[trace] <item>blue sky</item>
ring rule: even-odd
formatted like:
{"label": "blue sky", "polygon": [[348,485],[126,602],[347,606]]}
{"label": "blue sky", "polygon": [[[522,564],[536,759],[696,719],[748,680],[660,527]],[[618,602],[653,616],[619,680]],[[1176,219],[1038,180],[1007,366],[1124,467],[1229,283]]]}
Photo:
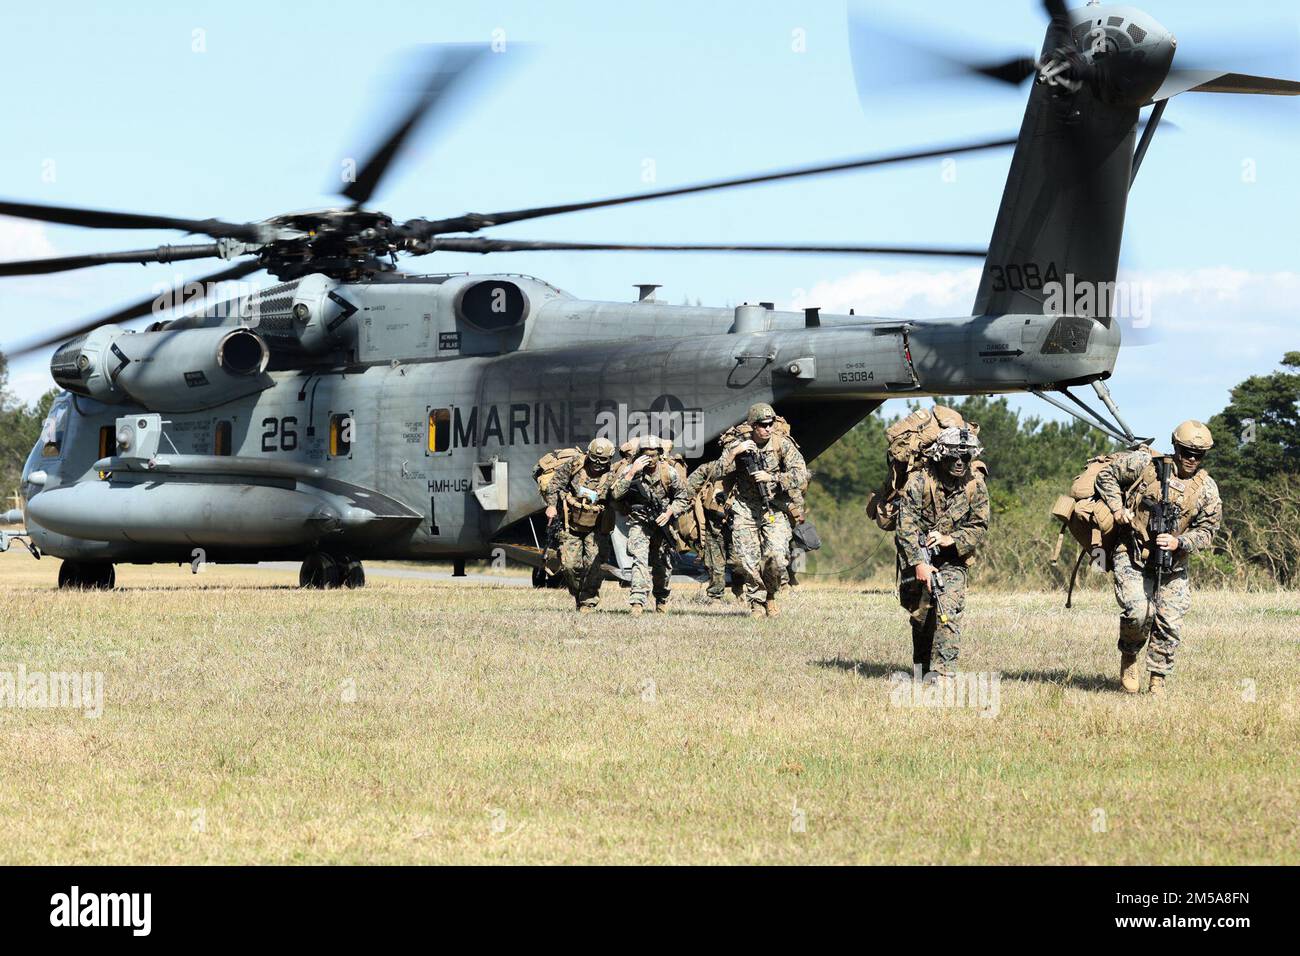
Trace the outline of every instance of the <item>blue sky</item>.
{"label": "blue sky", "polygon": [[[869,90],[860,101],[850,60],[845,3],[320,2],[151,2],[8,7],[0,16],[0,72],[5,106],[0,195],[24,200],[244,220],[336,202],[330,192],[343,159],[366,149],[420,42],[485,41],[500,29],[513,49],[495,79],[444,123],[421,132],[372,203],[401,218],[496,210],[604,196],[776,167],[1016,132],[1027,90],[940,82]],[[1300,345],[1294,322],[1300,201],[1296,102],[1207,103],[1205,95],[1176,98],[1167,114],[1181,129],[1157,137],[1129,204],[1125,264],[1159,289],[1148,346],[1125,350],[1112,387],[1137,431],[1164,435],[1174,420],[1217,412],[1232,384]],[[495,230],[506,237],[635,241],[823,241],[983,245],[988,240],[1011,154],[959,160],[956,182],[943,183],[937,162],[540,220]],[[878,312],[893,304],[904,315],[965,314],[974,295],[969,263],[851,257],[535,253],[486,257],[442,254],[409,263],[420,271],[518,271],[539,275],[581,297],[625,300],[636,282],[662,282],[664,299],[720,305],[761,300]],[[220,268],[208,262],[185,266],[117,266],[0,284],[0,346],[148,295],[153,283]],[[854,7],[896,31],[936,32],[957,46],[996,57],[1038,50],[1045,23],[1035,0],[915,5],[881,0]],[[0,221],[0,257],[11,258],[186,241],[172,233],[92,231]],[[1181,52],[1219,44],[1222,3],[1152,0],[1142,7],[1179,35]],[[1282,3],[1235,3],[1233,34],[1295,39],[1296,19]],[[28,399],[50,384],[42,356],[15,365],[12,384]],[[1046,415],[1047,406],[1028,398],[1023,407]],[[1256,178],[1242,181],[1249,160]]]}

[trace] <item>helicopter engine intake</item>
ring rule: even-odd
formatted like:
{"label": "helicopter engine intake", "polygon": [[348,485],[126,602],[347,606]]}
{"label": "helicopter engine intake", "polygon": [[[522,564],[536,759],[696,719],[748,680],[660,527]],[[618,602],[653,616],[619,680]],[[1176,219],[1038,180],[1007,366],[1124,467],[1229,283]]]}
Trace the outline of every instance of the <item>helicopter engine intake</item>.
{"label": "helicopter engine intake", "polygon": [[66,342],[51,359],[51,374],[57,384],[70,392],[111,404],[132,401],[149,410],[193,411],[220,405],[267,388],[274,382],[265,372],[271,355],[263,339],[249,328],[208,328],[134,333],[109,324]]}

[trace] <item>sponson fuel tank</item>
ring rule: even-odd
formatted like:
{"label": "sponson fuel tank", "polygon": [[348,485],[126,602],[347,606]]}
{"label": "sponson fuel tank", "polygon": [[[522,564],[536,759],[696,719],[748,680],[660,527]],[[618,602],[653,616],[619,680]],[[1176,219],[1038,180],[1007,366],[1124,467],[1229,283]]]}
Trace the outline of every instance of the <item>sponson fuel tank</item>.
{"label": "sponson fuel tank", "polygon": [[51,359],[51,373],[55,381],[68,391],[112,404],[131,400],[149,410],[187,412],[213,407],[270,387],[274,381],[266,372],[270,352],[258,333],[243,327],[161,331],[134,333],[109,324],[63,344]]}
{"label": "sponson fuel tank", "polygon": [[28,503],[28,515],[41,526],[68,536],[96,541],[245,547],[294,545],[311,542],[342,528],[345,519],[338,509],[314,495],[285,488],[248,484],[214,484],[173,481],[126,484],[93,481],[41,492]]}

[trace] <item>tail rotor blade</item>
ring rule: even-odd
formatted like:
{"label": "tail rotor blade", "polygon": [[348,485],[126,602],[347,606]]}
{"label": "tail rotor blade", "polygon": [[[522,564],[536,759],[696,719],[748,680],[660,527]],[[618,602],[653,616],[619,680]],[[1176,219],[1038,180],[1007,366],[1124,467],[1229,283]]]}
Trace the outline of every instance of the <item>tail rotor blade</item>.
{"label": "tail rotor blade", "polygon": [[1163,84],[1152,97],[1152,101],[1160,101],[1187,92],[1199,92],[1291,96],[1300,95],[1300,81],[1210,70],[1197,70],[1176,68],[1170,70]]}

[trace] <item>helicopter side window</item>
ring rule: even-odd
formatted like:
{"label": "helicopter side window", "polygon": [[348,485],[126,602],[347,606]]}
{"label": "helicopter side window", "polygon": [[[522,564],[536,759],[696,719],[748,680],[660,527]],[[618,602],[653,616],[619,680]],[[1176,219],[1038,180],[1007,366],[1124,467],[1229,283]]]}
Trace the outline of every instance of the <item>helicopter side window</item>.
{"label": "helicopter side window", "polygon": [[450,450],[451,444],[451,413],[449,408],[430,408],[428,418],[428,436],[427,451],[432,454],[444,453]]}
{"label": "helicopter side window", "polygon": [[99,430],[99,442],[98,446],[99,458],[105,458],[112,457],[116,452],[116,435],[114,426],[110,425],[104,425]]}
{"label": "helicopter side window", "polygon": [[214,455],[219,456],[232,456],[232,423],[228,420],[221,420],[216,423],[214,437]]}
{"label": "helicopter side window", "polygon": [[353,436],[353,420],[351,412],[332,414],[330,418],[329,441],[329,456],[334,457],[350,457]]}

